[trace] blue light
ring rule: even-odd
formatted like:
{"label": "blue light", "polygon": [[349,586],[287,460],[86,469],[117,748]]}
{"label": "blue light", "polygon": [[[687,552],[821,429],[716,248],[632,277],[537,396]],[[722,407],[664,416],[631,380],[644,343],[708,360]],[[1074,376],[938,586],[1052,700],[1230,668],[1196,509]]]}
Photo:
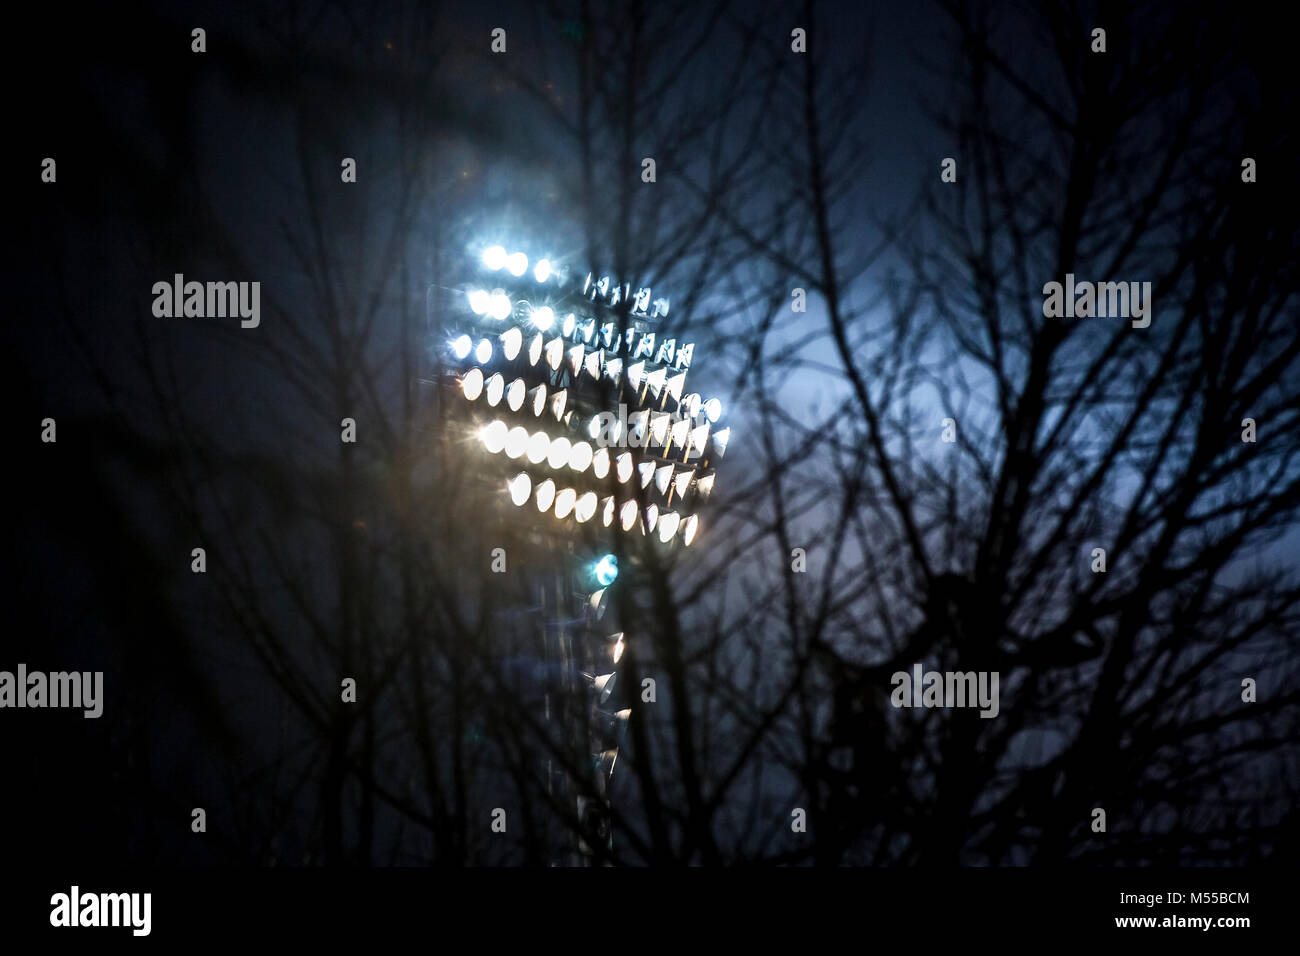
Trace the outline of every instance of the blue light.
{"label": "blue light", "polygon": [[597,582],[603,587],[607,587],[614,582],[618,575],[618,565],[617,558],[612,554],[606,554],[595,565],[594,572]]}

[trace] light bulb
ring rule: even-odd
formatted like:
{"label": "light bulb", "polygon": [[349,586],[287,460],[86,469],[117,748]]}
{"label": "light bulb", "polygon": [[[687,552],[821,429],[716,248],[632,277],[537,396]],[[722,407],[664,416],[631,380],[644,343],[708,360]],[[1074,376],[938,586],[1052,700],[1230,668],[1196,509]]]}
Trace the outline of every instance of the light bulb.
{"label": "light bulb", "polygon": [[500,336],[504,356],[507,360],[512,361],[518,356],[522,346],[523,332],[517,327],[508,330]]}
{"label": "light bulb", "polygon": [[507,435],[504,449],[507,456],[513,459],[521,457],[524,453],[529,441],[529,436],[524,428],[517,426],[510,429]]}
{"label": "light bulb", "polygon": [[559,519],[565,518],[574,508],[576,501],[576,491],[571,488],[566,488],[556,493],[555,508],[555,517]]}
{"label": "light bulb", "polygon": [[488,308],[488,313],[493,319],[503,320],[509,317],[513,311],[513,304],[509,296],[501,290],[495,290],[491,296]]}
{"label": "light bulb", "polygon": [[597,507],[597,497],[594,492],[588,491],[577,499],[574,508],[574,516],[579,523],[583,523],[591,519],[595,514]]}
{"label": "light bulb", "polygon": [[484,382],[481,369],[476,367],[471,369],[460,382],[463,393],[468,400],[473,401],[477,399],[483,391]]}
{"label": "light bulb", "polygon": [[547,458],[550,443],[549,438],[545,432],[537,431],[530,437],[526,450],[526,456],[528,461],[533,464],[538,464]]}
{"label": "light bulb", "polygon": [[536,494],[536,502],[539,511],[544,513],[549,510],[554,500],[556,491],[554,482],[550,479],[546,479],[538,487]]}
{"label": "light bulb", "polygon": [[593,456],[592,447],[586,442],[578,442],[572,446],[569,457],[569,464],[570,468],[578,472],[584,471],[591,463]]}
{"label": "light bulb", "polygon": [[515,379],[506,390],[506,401],[509,408],[513,411],[518,411],[522,406],[525,394],[525,385],[522,379]]}
{"label": "light bulb", "polygon": [[571,446],[569,439],[561,436],[550,443],[547,456],[549,466],[557,470],[567,465]]}
{"label": "light bulb", "polygon": [[500,453],[504,448],[508,432],[508,428],[504,422],[496,420],[480,429],[479,435],[487,450],[493,454]]}
{"label": "light bulb", "polygon": [[692,543],[696,536],[698,528],[698,516],[692,515],[686,519],[684,524],[683,541],[684,546],[688,546]]}
{"label": "light bulb", "polygon": [[526,473],[520,473],[507,485],[513,503],[517,506],[521,506],[527,502],[531,494],[531,480]]}

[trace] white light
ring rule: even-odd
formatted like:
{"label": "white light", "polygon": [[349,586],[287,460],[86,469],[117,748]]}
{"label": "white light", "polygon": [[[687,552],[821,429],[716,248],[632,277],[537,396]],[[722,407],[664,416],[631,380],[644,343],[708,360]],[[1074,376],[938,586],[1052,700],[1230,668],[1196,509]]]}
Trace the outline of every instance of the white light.
{"label": "white light", "polygon": [[471,369],[460,382],[463,393],[468,400],[473,401],[477,399],[482,392],[484,383],[481,369],[476,367]]}
{"label": "white light", "polygon": [[525,395],[526,388],[522,379],[515,379],[506,390],[506,401],[509,408],[513,411],[518,411],[522,406]]}
{"label": "white light", "polygon": [[595,514],[597,507],[597,497],[595,493],[589,491],[578,498],[574,508],[574,516],[579,523],[583,523],[591,519]]}
{"label": "white light", "polygon": [[517,327],[508,330],[500,336],[503,353],[506,359],[512,361],[517,357],[522,347],[522,341],[523,335],[521,329]]}
{"label": "white light", "polygon": [[468,301],[472,312],[477,315],[481,315],[486,312],[490,304],[490,295],[484,290],[480,289],[476,289],[468,292]]}
{"label": "white light", "polygon": [[594,453],[592,460],[592,467],[594,476],[598,479],[603,479],[608,475],[610,466],[609,451],[605,448],[601,448]]}
{"label": "white light", "polygon": [[683,498],[688,491],[693,472],[689,471],[681,471],[674,480],[676,493],[679,498]]}
{"label": "white light", "polygon": [[504,391],[504,379],[500,373],[496,373],[488,379],[486,386],[486,392],[488,404],[494,407],[500,402]]}
{"label": "white light", "polygon": [[699,480],[696,485],[697,493],[706,498],[711,493],[714,482],[714,475],[710,475]]}
{"label": "white light", "polygon": [[691,447],[693,451],[700,454],[704,453],[710,428],[710,424],[706,422],[691,431],[690,440]]}
{"label": "white light", "polygon": [[555,506],[555,517],[559,519],[565,518],[574,508],[576,501],[576,491],[571,488],[566,488],[556,493]]}
{"label": "white light", "polygon": [[489,453],[495,454],[500,453],[503,449],[507,438],[508,428],[504,422],[497,420],[485,426],[480,430],[479,435]]}
{"label": "white light", "polygon": [[567,465],[571,446],[570,440],[562,436],[556,438],[550,445],[547,457],[548,464],[554,469],[559,469]]}
{"label": "white light", "polygon": [[538,464],[547,458],[550,443],[549,438],[545,432],[537,431],[529,439],[526,451],[527,460],[533,464]]}
{"label": "white light", "polygon": [[545,387],[539,384],[532,392],[531,407],[534,415],[540,417],[545,407],[546,395]]}
{"label": "white light", "polygon": [[667,433],[671,418],[669,414],[666,413],[655,417],[651,421],[651,438],[654,445],[661,447],[666,443]]}
{"label": "white light", "polygon": [[617,381],[621,374],[624,361],[620,358],[606,359],[605,372],[606,376],[612,380]]}
{"label": "white light", "polygon": [[578,343],[569,350],[569,355],[573,376],[577,376],[581,368],[584,352],[584,346]]}
{"label": "white light", "polygon": [[482,259],[484,266],[493,271],[500,270],[506,263],[507,255],[506,250],[498,245],[490,247],[483,252]]}
{"label": "white light", "polygon": [[492,354],[492,344],[486,339],[482,339],[475,348],[475,360],[480,364],[485,364],[490,361]]}
{"label": "white light", "polygon": [[600,369],[602,353],[598,350],[594,350],[587,355],[584,366],[589,375],[593,378],[599,381],[601,374]]}
{"label": "white light", "polygon": [[[625,648],[624,634],[621,632],[613,636],[615,637],[611,649],[612,664],[618,664]],[[625,713],[630,716],[630,709],[628,710],[619,712],[620,716]]]}
{"label": "white light", "polygon": [[599,414],[590,420],[588,428],[588,434],[593,440],[598,439],[601,429],[601,420]]}
{"label": "white light", "polygon": [[517,506],[522,506],[527,502],[531,494],[531,480],[526,473],[521,473],[508,483],[508,489],[513,503]]}
{"label": "white light", "polygon": [[628,415],[629,444],[635,447],[646,447],[646,436],[649,420],[649,410],[645,410]]}
{"label": "white light", "polygon": [[593,456],[592,448],[587,442],[578,442],[572,446],[569,457],[569,464],[570,468],[578,472],[584,471],[591,463]]}
{"label": "white light", "polygon": [[534,276],[537,282],[541,283],[545,283],[552,273],[551,265],[548,259],[543,259],[538,261],[534,269]]}
{"label": "white light", "polygon": [[548,306],[542,306],[532,311],[531,320],[535,327],[542,331],[548,330],[553,323],[555,318],[553,310]]}
{"label": "white light", "polygon": [[622,505],[620,511],[620,520],[621,526],[624,531],[630,531],[636,522],[637,514],[637,503],[633,500],[629,500]]}
{"label": "white light", "polygon": [[530,344],[528,356],[528,361],[530,366],[536,366],[541,358],[543,347],[543,336],[539,333]]}
{"label": "white light", "polygon": [[646,531],[654,531],[656,527],[659,515],[659,510],[656,504],[652,504],[647,507],[645,512],[646,526]]}
{"label": "white light", "polygon": [[655,466],[653,461],[647,461],[641,463],[637,466],[641,476],[641,488],[647,487],[653,477]]}
{"label": "white light", "polygon": [[633,463],[631,453],[623,453],[616,458],[616,476],[619,483],[625,483],[630,479],[633,468]]}
{"label": "white light", "polygon": [[538,486],[536,497],[536,501],[539,511],[544,513],[549,510],[555,498],[556,491],[554,482],[551,479],[547,479]]}
{"label": "white light", "polygon": [[667,512],[660,517],[658,527],[660,540],[665,543],[669,542],[677,532],[680,521],[680,516],[675,512]]}
{"label": "white light", "polygon": [[628,379],[634,389],[639,390],[641,386],[642,377],[644,372],[644,361],[628,366]]}
{"label": "white light", "polygon": [[612,524],[615,512],[615,504],[613,496],[610,496],[605,499],[602,511],[602,522],[605,527],[609,527]]}
{"label": "white light", "polygon": [[666,382],[668,393],[675,401],[680,401],[682,392],[684,385],[686,374],[687,373],[683,372],[667,380]]}
{"label": "white light", "polygon": [[555,338],[546,344],[546,360],[548,365],[554,370],[558,370],[563,359],[563,341],[559,338]]}
{"label": "white light", "polygon": [[566,337],[572,337],[576,324],[576,318],[573,313],[569,313],[565,317],[562,323],[561,333]]}
{"label": "white light", "polygon": [[703,409],[710,422],[716,423],[722,414],[722,406],[720,400],[716,398],[712,398],[704,402]]}
{"label": "white light", "polygon": [[528,265],[528,261],[526,255],[520,251],[509,255],[506,261],[506,266],[509,272],[516,277],[522,276],[527,269]]}
{"label": "white light", "polygon": [[671,429],[671,436],[672,444],[680,448],[687,444],[690,425],[689,419],[680,419],[674,423]]}
{"label": "white light", "polygon": [[509,317],[513,311],[513,302],[502,290],[495,290],[491,297],[488,310],[491,317],[498,320],[503,320]]}
{"label": "white light", "polygon": [[562,389],[553,394],[551,406],[552,411],[557,421],[563,419],[567,398],[567,389]]}
{"label": "white light", "polygon": [[667,372],[667,368],[661,368],[647,375],[645,381],[655,397],[659,397],[665,383]]}
{"label": "white light", "polygon": [[689,546],[693,541],[697,533],[698,527],[698,516],[692,515],[686,519],[684,524],[683,541],[684,546]]}
{"label": "white light", "polygon": [[730,436],[730,429],[729,427],[714,433],[713,438],[717,453],[720,458],[724,456]]}
{"label": "white light", "polygon": [[470,353],[473,347],[472,342],[468,335],[461,335],[451,342],[450,346],[452,353],[456,359],[461,360],[465,359]]}
{"label": "white light", "polygon": [[698,417],[700,410],[701,396],[697,393],[692,393],[686,397],[683,403],[687,416],[693,419]]}
{"label": "white light", "polygon": [[654,479],[656,486],[661,494],[666,494],[668,489],[669,484],[672,478],[673,467],[670,463],[656,470]]}
{"label": "white light", "polygon": [[529,436],[524,428],[517,426],[510,429],[507,435],[504,449],[507,456],[513,459],[521,457],[524,453],[529,441]]}

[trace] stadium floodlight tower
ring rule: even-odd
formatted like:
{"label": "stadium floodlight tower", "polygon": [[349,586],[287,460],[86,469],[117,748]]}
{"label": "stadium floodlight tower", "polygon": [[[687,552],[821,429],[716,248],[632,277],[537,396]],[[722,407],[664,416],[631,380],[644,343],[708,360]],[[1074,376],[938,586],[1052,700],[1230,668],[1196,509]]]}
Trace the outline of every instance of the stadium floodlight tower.
{"label": "stadium floodlight tower", "polygon": [[573,604],[550,609],[561,622],[579,622],[576,636],[562,627],[557,639],[544,641],[549,673],[563,672],[562,685],[571,696],[586,686],[590,701],[581,726],[570,727],[572,752],[590,767],[590,777],[575,795],[583,860],[592,856],[594,838],[611,850],[608,787],[631,712],[618,671],[626,641],[625,632],[606,633],[605,612],[619,574],[618,553],[631,554],[624,541],[610,548],[611,535],[647,536],[660,548],[691,547],[701,530],[697,507],[712,493],[716,460],[724,456],[731,429],[719,426],[722,402],[686,391],[686,377],[694,356],[694,345],[656,334],[651,325],[669,313],[669,300],[584,271],[576,275],[550,258],[531,259],[524,251],[491,245],[473,250],[474,266],[453,319],[459,324],[446,344],[451,370],[487,459],[486,469],[499,480],[503,496],[550,539],[568,538],[568,585],[559,589]]}

